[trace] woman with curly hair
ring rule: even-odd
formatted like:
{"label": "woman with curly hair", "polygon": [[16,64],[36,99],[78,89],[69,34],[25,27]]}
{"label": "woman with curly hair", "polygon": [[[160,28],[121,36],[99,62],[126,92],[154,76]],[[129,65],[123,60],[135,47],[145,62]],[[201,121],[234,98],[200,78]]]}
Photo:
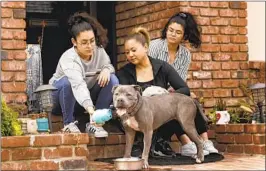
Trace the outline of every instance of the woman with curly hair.
{"label": "woman with curly hair", "polygon": [[[151,41],[149,48],[149,56],[158,59],[168,62],[178,73],[185,82],[187,78],[187,74],[191,60],[191,55],[189,50],[184,46],[181,43],[185,41],[188,41],[192,47],[197,48],[201,46],[200,32],[197,24],[195,20],[191,14],[186,12],[179,12],[171,17],[166,24],[162,31],[161,38],[157,39]],[[181,151],[181,155],[188,156],[194,156],[197,152],[196,145],[189,138],[184,131],[174,132],[173,129],[171,128],[178,126],[178,124],[175,124],[173,120],[172,123],[167,125],[157,132],[162,135],[163,139],[167,139],[169,140],[174,133],[177,135],[182,144]],[[204,151],[205,155],[211,153],[217,153],[218,151],[213,145],[213,143],[208,139],[206,121],[200,116],[202,115],[197,115],[195,121],[198,132],[204,141]],[[166,142],[162,140],[161,145],[157,144],[157,150],[163,153],[170,153],[166,151],[171,151],[170,146]],[[174,89],[170,86],[168,88],[171,92]],[[181,127],[175,129],[181,130]]]}
{"label": "woman with curly hair", "polygon": [[[62,54],[59,61],[55,72],[49,82],[49,83],[57,88],[53,93],[55,104],[52,113],[54,114],[63,113],[64,131],[75,132],[80,132],[74,121],[74,113],[84,113],[85,110],[91,115],[94,113],[95,109],[99,109],[108,108],[112,102],[112,95],[111,90],[113,86],[118,84],[118,80],[114,73],[115,72],[114,68],[110,62],[110,58],[103,48],[108,44],[107,32],[96,19],[90,16],[85,12],[77,12],[70,17],[68,22],[69,26],[69,32],[72,37],[71,39],[73,46]],[[101,125],[92,124],[88,124],[86,129],[91,133],[94,133],[95,137],[105,137],[109,134],[103,129]],[[86,77],[85,73],[98,71],[100,70],[99,74],[92,77]]]}

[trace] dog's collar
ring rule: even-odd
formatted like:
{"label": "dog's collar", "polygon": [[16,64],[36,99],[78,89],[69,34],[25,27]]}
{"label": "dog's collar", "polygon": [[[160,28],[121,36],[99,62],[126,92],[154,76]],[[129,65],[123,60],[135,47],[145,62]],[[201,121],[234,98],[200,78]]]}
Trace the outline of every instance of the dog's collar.
{"label": "dog's collar", "polygon": [[138,102],[133,106],[127,110],[127,113],[128,117],[133,116],[137,113],[142,105],[143,102],[142,97],[139,92],[138,95]]}

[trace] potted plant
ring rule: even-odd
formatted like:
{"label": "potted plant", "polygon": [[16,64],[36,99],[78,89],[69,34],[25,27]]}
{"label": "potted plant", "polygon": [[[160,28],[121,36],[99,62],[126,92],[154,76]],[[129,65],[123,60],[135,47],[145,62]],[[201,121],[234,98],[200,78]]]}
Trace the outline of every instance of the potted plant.
{"label": "potted plant", "polygon": [[216,120],[216,124],[225,124],[229,123],[230,119],[230,115],[227,110],[226,107],[226,102],[221,98],[220,98],[216,101],[215,110],[214,108],[215,112]]}

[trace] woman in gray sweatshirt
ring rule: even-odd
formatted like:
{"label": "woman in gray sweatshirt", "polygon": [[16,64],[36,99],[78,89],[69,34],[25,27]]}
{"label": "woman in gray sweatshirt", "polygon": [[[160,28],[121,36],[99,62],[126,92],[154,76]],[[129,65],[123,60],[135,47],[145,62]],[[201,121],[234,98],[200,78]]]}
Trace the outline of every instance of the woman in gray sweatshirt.
{"label": "woman in gray sweatshirt", "polygon": [[[118,80],[114,73],[115,72],[114,68],[110,62],[110,58],[104,49],[108,41],[107,36],[107,31],[102,27],[98,21],[84,12],[78,12],[69,18],[69,31],[72,37],[71,39],[73,47],[65,51],[62,55],[59,61],[55,72],[49,82],[58,89],[52,93],[55,101],[54,108],[52,112],[54,114],[63,113],[64,130],[67,130],[71,132],[80,132],[77,126],[73,123],[74,119],[74,113],[78,111],[78,113],[86,111],[91,115],[94,113],[95,108],[98,109],[108,108],[112,102],[112,95],[111,90],[113,86],[118,84]],[[109,135],[100,125],[88,125],[88,130],[94,133],[95,137],[105,137]],[[86,77],[86,73],[96,71],[100,69],[100,73],[92,77]]]}

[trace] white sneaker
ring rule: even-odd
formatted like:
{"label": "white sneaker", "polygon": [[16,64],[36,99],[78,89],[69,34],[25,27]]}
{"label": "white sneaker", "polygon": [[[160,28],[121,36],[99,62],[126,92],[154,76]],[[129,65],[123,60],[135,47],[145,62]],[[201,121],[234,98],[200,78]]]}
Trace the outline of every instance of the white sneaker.
{"label": "white sneaker", "polygon": [[79,122],[77,121],[73,122],[72,122],[64,126],[65,127],[61,130],[64,132],[73,133],[81,133],[79,129],[76,124]]}
{"label": "white sneaker", "polygon": [[108,132],[104,130],[105,129],[101,126],[93,125],[89,123],[87,123],[86,126],[86,132],[90,134],[92,134],[97,138],[107,137],[108,136]]}
{"label": "white sneaker", "polygon": [[214,146],[212,141],[208,140],[206,141],[204,141],[203,145],[203,149],[209,152],[210,153],[218,153],[218,151]]}
{"label": "white sneaker", "polygon": [[[181,155],[184,156],[193,157],[194,159],[195,155],[197,155],[197,148],[195,143],[193,142],[189,142],[191,143],[186,144],[181,147]],[[203,149],[204,156],[209,155],[209,151],[207,151]]]}

